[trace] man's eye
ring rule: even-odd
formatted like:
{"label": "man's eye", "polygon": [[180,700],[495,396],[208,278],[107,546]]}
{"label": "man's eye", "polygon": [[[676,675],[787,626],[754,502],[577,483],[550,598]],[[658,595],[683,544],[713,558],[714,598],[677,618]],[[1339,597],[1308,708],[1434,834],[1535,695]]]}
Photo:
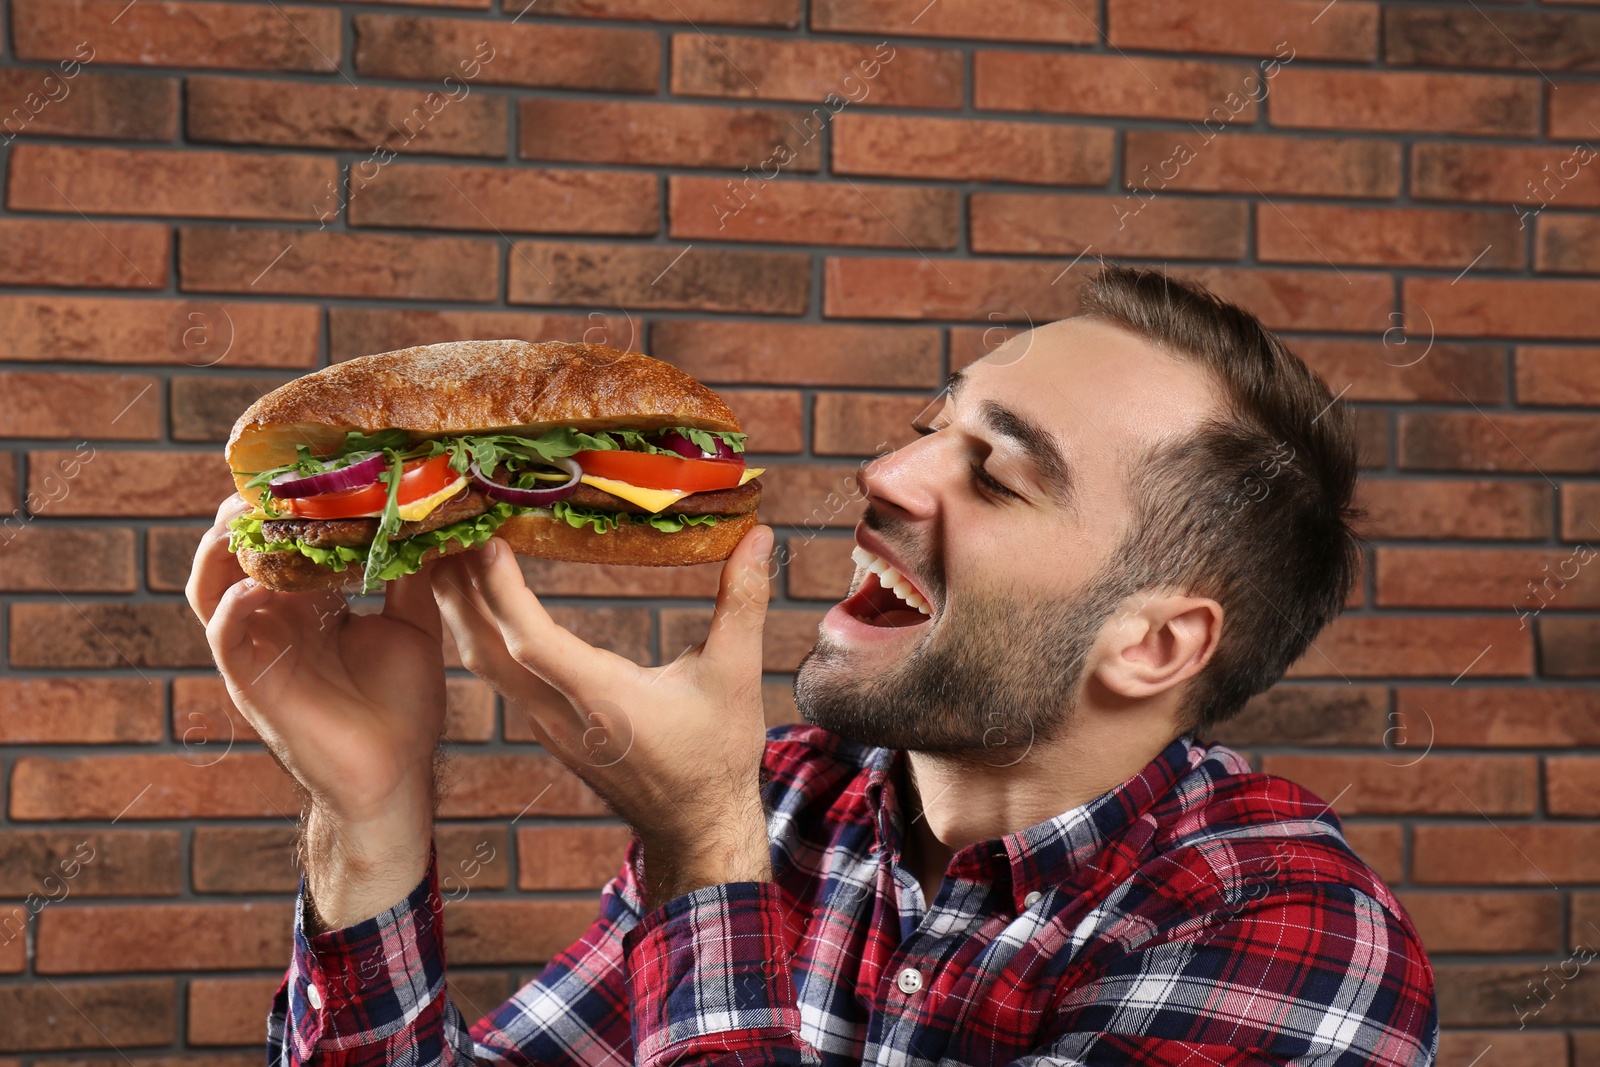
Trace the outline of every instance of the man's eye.
{"label": "man's eye", "polygon": [[987,489],[997,495],[1010,498],[1019,498],[1020,494],[1018,494],[996,479],[985,469],[981,463],[974,463],[971,469],[976,480]]}

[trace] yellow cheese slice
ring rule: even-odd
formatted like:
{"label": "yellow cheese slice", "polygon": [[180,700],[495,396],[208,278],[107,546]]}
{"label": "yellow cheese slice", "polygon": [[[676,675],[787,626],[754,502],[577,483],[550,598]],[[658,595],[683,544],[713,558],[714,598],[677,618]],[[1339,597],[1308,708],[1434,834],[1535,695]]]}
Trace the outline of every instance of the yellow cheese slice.
{"label": "yellow cheese slice", "polygon": [[424,518],[439,506],[459,492],[467,483],[467,478],[463,476],[434,494],[427,497],[398,507],[398,515],[404,521],[418,521]]}
{"label": "yellow cheese slice", "polygon": [[[627,482],[590,475],[583,475],[580,481],[654,512],[658,512],[692,493],[686,490],[666,490],[640,487]],[[747,468],[738,484],[744,484],[764,471],[764,468]]]}

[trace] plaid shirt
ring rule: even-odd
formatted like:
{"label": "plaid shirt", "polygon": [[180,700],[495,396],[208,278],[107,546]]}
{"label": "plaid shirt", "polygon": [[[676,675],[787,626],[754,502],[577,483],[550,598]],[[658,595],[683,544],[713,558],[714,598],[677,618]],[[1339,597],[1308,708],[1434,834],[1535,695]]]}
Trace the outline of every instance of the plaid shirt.
{"label": "plaid shirt", "polygon": [[445,964],[436,865],[408,898],[373,920],[306,938],[297,908],[294,956],[269,1017],[269,1062],[364,1065],[488,1063],[555,1065],[969,1064],[974,1065],[1428,1065],[1435,1060],[1438,1021],[1432,971],[1412,922],[1376,874],[1351,852],[1328,805],[1286,780],[1253,773],[1237,752],[1180,738],[1122,786],[1050,820],[958,851],[931,907],[901,861],[903,827],[896,787],[905,753],[856,745],[810,725],[771,729],[765,758],[773,880],[702,887],[646,912],[641,905],[637,841],[601,895],[599,916],[583,937],[501,1007],[469,1027],[445,992]]}

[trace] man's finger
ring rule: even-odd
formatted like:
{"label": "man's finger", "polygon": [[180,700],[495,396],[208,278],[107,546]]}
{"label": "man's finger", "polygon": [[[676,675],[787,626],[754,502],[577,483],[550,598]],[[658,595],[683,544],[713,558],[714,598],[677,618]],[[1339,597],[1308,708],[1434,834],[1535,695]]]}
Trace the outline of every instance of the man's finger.
{"label": "man's finger", "polygon": [[722,569],[717,602],[704,653],[706,660],[731,668],[752,670],[759,676],[762,660],[762,640],[770,589],[769,563],[774,537],[770,527],[758,525],[744,536]]}
{"label": "man's finger", "polygon": [[417,572],[389,582],[386,588],[382,613],[384,617],[409,624],[436,639],[442,639],[442,623],[429,576],[437,560],[422,565]]}
{"label": "man's finger", "polygon": [[229,534],[225,520],[221,520],[206,532],[198,545],[185,591],[191,608],[203,624],[209,623],[223,595],[234,585],[245,577],[235,555],[229,548]]}
{"label": "man's finger", "polygon": [[595,648],[554,621],[527,585],[511,549],[497,536],[466,566],[475,566],[477,581],[488,613],[500,630],[507,650],[515,660],[571,697],[581,689],[602,687],[606,676],[619,665],[629,662],[615,654]]}

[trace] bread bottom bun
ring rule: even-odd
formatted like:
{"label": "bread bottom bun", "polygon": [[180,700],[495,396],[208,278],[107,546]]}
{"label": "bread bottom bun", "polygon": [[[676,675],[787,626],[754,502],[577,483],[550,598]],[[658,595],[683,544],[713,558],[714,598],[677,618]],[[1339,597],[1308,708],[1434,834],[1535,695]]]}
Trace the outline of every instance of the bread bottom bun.
{"label": "bread bottom bun", "polygon": [[[601,534],[586,526],[577,528],[556,517],[525,513],[509,517],[495,532],[519,555],[567,562],[655,566],[678,566],[726,560],[747,531],[757,525],[757,514],[752,512],[722,517],[713,525],[689,526],[671,534],[642,523],[623,524]],[[361,568],[353,562],[343,572],[321,565],[296,551],[258,551],[242,546],[236,554],[244,573],[269,589],[282,592],[306,592],[360,585]],[[450,541],[443,552],[430,548],[423,561],[466,550],[458,542]]]}

